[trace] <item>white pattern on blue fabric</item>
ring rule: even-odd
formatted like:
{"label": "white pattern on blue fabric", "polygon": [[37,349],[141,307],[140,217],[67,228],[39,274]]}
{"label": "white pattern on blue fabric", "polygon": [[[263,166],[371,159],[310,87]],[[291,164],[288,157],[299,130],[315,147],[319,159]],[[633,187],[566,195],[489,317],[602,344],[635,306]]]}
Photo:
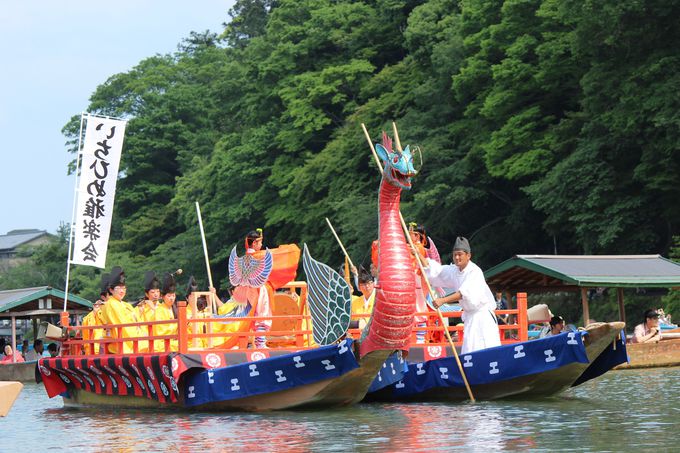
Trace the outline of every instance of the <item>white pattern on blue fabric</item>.
{"label": "white pattern on blue fabric", "polygon": [[519,346],[515,346],[514,349],[516,352],[513,357],[516,359],[521,358],[526,356],[527,355],[523,352],[524,348],[524,345],[517,345]]}
{"label": "white pattern on blue fabric", "polygon": [[568,335],[568,339],[567,344],[572,345],[578,345],[578,341],[575,340],[576,332],[568,332],[567,337]]}
{"label": "white pattern on blue fabric", "polygon": [[492,362],[490,362],[489,365],[491,369],[489,370],[489,374],[498,374],[499,372],[498,366],[498,362],[496,361]]}
{"label": "white pattern on blue fabric", "polygon": [[325,366],[325,370],[328,371],[335,369],[335,365],[331,364],[331,361],[327,359],[323,360],[320,362]]}
{"label": "white pattern on blue fabric", "polygon": [[296,356],[292,358],[295,363],[295,367],[297,368],[300,368],[305,366],[305,364],[302,360],[301,356]]}
{"label": "white pattern on blue fabric", "polygon": [[553,354],[553,350],[551,349],[549,349],[544,351],[544,354],[547,356],[545,360],[546,363],[555,361],[556,359],[556,357],[551,354]]}

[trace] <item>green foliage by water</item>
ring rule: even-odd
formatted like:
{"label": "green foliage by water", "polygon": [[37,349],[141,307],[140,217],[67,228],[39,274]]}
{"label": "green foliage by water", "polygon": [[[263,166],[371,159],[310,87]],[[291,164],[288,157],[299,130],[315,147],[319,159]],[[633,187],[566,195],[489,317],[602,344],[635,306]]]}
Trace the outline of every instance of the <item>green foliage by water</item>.
{"label": "green foliage by water", "polygon": [[[323,219],[331,218],[355,262],[369,265],[371,241],[377,237],[377,194],[379,179],[359,125],[365,122],[374,139],[396,119],[402,142],[422,147],[425,164],[411,191],[402,196],[404,218],[425,224],[445,256],[457,234],[470,237],[476,261],[486,268],[519,253],[668,253],[672,236],[680,233],[680,110],[679,1],[465,0],[238,0],[220,34],[192,32],[174,54],[148,57],[127,73],[113,75],[95,90],[86,111],[130,119],[121,165],[108,267],[122,263],[135,280],[143,270],[171,271],[180,267],[206,281],[194,203],[200,201],[215,281],[225,284],[227,253],[251,228],[264,227],[266,245],[307,242],[315,257],[337,267],[342,255]],[[77,141],[78,117],[63,128],[73,150]],[[95,285],[82,281],[76,290],[91,298]]]}

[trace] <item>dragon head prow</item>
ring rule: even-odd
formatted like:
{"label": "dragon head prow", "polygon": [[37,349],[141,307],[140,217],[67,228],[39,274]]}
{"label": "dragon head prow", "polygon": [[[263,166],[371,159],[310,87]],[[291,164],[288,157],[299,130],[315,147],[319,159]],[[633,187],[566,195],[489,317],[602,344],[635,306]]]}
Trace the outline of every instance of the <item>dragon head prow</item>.
{"label": "dragon head prow", "polygon": [[383,177],[392,184],[402,189],[410,190],[411,186],[411,178],[418,173],[414,168],[413,163],[413,156],[408,144],[402,151],[392,149],[392,139],[383,131],[382,144],[376,144],[376,151],[383,164]]}

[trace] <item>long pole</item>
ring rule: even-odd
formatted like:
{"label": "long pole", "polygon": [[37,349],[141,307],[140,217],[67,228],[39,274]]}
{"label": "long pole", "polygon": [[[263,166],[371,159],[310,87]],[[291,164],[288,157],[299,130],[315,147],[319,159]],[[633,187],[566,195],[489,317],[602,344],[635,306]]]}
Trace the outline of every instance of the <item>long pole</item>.
{"label": "long pole", "polygon": [[[206,240],[203,226],[201,213],[199,203],[195,202],[200,231],[201,235],[205,261],[206,267],[209,283],[210,288],[213,288],[213,283],[210,266]],[[211,305],[213,309],[213,313],[217,312],[216,311],[216,303],[214,299],[214,296],[211,291]]]}
{"label": "long pole", "polygon": [[[195,201],[197,214],[202,241],[205,262],[208,276],[211,298],[212,317],[217,313],[217,309],[216,305],[215,296],[212,289],[213,288],[213,283],[209,261],[207,246],[199,203]],[[212,334],[212,323],[208,322],[207,325],[207,333]],[[212,347],[212,337],[208,336],[208,347]],[[192,317],[198,317],[198,312],[192,309]],[[193,326],[194,332],[197,326],[194,322]],[[193,344],[197,344],[195,340]]]}
{"label": "long pole", "polygon": [[[445,334],[451,347],[458,367],[460,372],[471,402],[476,402],[457,352],[443,317],[439,308],[437,306],[436,311],[444,329]],[[432,289],[429,281],[418,256],[418,252],[413,243],[401,212],[399,212],[401,224],[409,244],[413,251],[422,276],[426,283],[430,295],[434,301],[436,297]],[[371,150],[376,161],[381,175],[383,170],[372,142],[364,124],[362,122],[362,127],[364,131]],[[397,148],[400,152],[402,151],[395,122],[393,122],[393,127]]]}
{"label": "long pole", "polygon": [[353,269],[355,267],[350,257],[343,244],[332,225],[328,217],[326,217],[326,221],[333,234],[341,248],[348,260]]}
{"label": "long pole", "polygon": [[72,257],[72,247],[74,231],[74,227],[77,202],[77,193],[81,160],[82,144],[82,133],[85,114],[81,112],[81,117],[78,141],[78,150],[76,160],[74,194],[72,208],[72,214],[71,221],[69,225],[69,239],[67,263],[64,301],[63,312],[67,312],[67,306],[69,291],[70,268],[70,264]]}

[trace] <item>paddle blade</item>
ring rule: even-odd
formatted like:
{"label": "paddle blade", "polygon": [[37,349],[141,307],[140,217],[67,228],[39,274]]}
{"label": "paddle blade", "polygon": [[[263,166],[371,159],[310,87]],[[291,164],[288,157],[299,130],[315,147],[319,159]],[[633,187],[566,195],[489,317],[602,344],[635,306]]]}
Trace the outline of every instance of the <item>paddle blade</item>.
{"label": "paddle blade", "polygon": [[308,293],[307,302],[311,313],[313,337],[317,344],[322,345],[333,344],[346,333],[349,326],[351,310],[351,292],[349,286],[339,273],[328,266],[311,258],[306,243],[303,248],[303,267],[307,277]]}

